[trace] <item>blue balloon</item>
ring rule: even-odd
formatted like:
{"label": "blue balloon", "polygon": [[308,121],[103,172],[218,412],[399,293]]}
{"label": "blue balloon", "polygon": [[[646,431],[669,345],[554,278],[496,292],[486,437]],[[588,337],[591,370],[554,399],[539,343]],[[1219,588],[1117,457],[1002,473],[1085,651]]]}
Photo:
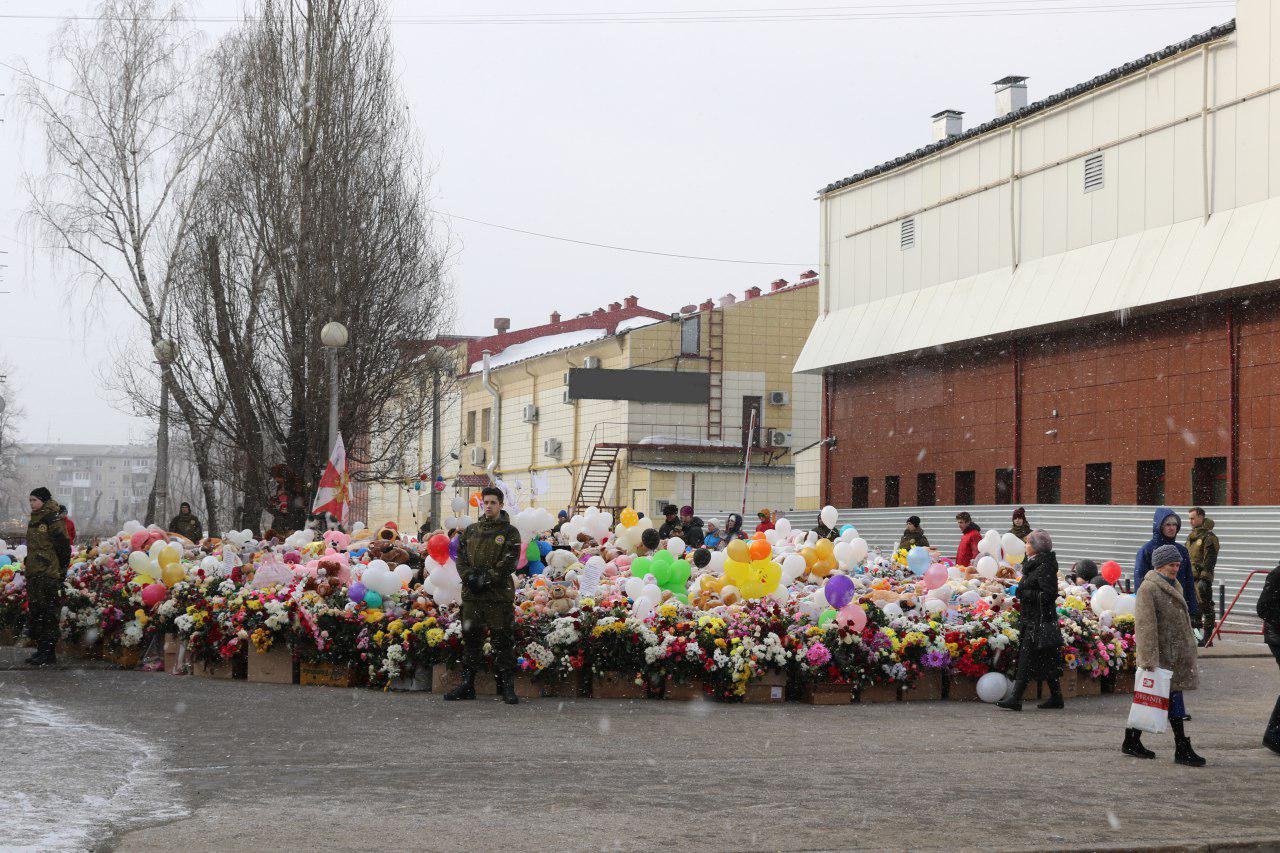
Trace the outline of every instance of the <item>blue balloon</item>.
{"label": "blue balloon", "polygon": [[548,556],[553,549],[551,543],[544,540],[539,540],[538,547],[544,562],[546,557]]}
{"label": "blue balloon", "polygon": [[856,529],[851,524],[847,524],[839,527],[839,533],[842,535],[848,531]]}
{"label": "blue balloon", "polygon": [[907,557],[907,567],[911,572],[917,576],[922,576],[932,563],[932,557],[928,549],[921,546],[914,546],[909,551]]}
{"label": "blue balloon", "polygon": [[5,566],[9,565],[13,562],[11,558],[7,555],[0,555],[0,566]]}
{"label": "blue balloon", "polygon": [[530,576],[535,576],[540,575],[544,572],[546,567],[545,564],[539,561],[529,561],[527,564],[527,568],[529,572]]}
{"label": "blue balloon", "polygon": [[373,590],[367,590],[364,601],[369,608],[376,609],[382,606],[383,600],[382,595]]}

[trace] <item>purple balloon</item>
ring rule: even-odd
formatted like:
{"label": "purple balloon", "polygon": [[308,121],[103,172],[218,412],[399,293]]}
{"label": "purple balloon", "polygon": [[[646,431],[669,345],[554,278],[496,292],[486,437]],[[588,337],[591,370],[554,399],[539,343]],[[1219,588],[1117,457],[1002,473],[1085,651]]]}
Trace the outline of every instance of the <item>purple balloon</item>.
{"label": "purple balloon", "polygon": [[853,599],[855,589],[852,580],[846,576],[838,574],[833,574],[827,579],[824,589],[824,595],[829,605],[837,610],[842,609]]}
{"label": "purple balloon", "polygon": [[359,603],[364,600],[367,590],[365,586],[361,582],[357,581],[350,586],[348,590],[348,596],[351,601]]}
{"label": "purple balloon", "polygon": [[456,561],[459,549],[460,537],[455,535],[450,541],[450,558]]}

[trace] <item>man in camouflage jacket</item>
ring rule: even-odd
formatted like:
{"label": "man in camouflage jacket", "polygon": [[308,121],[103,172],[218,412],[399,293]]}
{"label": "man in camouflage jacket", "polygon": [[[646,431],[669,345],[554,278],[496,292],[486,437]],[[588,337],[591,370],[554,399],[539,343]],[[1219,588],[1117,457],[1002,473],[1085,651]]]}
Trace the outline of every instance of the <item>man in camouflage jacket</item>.
{"label": "man in camouflage jacket", "polygon": [[32,491],[29,500],[31,511],[26,540],[27,552],[24,562],[24,571],[28,600],[28,622],[30,634],[38,651],[25,662],[34,666],[53,666],[56,662],[56,648],[60,633],[61,591],[71,556],[71,544],[67,529],[65,511],[46,488],[38,487]]}

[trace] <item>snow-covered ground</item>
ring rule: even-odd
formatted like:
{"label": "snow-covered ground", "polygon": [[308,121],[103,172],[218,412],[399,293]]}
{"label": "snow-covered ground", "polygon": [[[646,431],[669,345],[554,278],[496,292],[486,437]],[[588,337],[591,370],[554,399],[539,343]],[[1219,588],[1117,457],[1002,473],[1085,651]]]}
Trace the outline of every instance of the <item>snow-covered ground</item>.
{"label": "snow-covered ground", "polygon": [[86,850],[119,831],[143,824],[175,819],[188,813],[179,796],[178,786],[162,772],[161,747],[123,729],[84,722],[57,705],[29,698],[0,698],[0,850]]}

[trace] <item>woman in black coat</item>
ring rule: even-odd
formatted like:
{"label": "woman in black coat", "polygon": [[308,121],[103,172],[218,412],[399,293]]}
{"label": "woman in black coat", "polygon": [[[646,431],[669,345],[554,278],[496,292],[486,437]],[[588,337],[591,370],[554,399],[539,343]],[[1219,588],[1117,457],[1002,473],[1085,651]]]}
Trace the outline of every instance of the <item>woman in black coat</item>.
{"label": "woman in black coat", "polygon": [[[1276,660],[1280,665],[1280,564],[1267,575],[1264,587],[1256,606],[1257,614],[1264,622],[1264,639]],[[1280,698],[1278,698],[1273,709],[1264,737],[1264,745],[1280,754]]]}
{"label": "woman in black coat", "polygon": [[1027,556],[1022,568],[1023,574],[1016,593],[1020,608],[1019,626],[1020,648],[1015,681],[1011,694],[995,704],[1008,710],[1021,711],[1023,693],[1031,681],[1047,681],[1051,697],[1037,706],[1042,709],[1060,709],[1064,707],[1059,680],[1062,668],[1061,649],[1063,640],[1059,626],[1056,601],[1058,593],[1058,565],[1049,535],[1040,529],[1026,536]]}

